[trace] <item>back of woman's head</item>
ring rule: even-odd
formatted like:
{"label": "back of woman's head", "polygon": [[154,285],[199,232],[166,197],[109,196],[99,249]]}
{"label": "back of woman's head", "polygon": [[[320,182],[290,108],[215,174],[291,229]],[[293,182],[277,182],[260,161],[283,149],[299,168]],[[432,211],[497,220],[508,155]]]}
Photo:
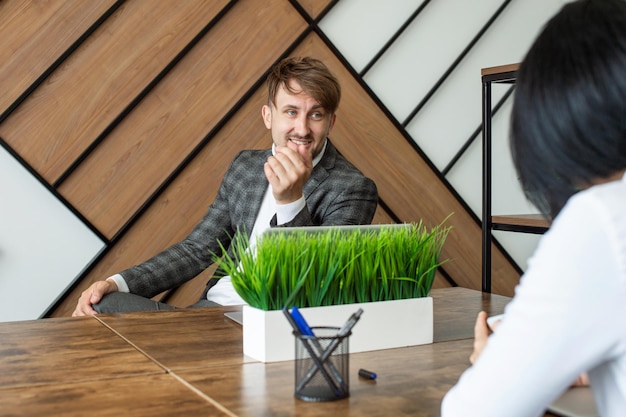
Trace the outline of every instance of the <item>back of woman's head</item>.
{"label": "back of woman's head", "polygon": [[596,180],[610,176],[626,167],[626,0],[579,0],[565,5],[546,25],[523,60],[518,73],[512,117],[511,150],[516,169],[528,198],[545,214],[555,217],[572,194]]}

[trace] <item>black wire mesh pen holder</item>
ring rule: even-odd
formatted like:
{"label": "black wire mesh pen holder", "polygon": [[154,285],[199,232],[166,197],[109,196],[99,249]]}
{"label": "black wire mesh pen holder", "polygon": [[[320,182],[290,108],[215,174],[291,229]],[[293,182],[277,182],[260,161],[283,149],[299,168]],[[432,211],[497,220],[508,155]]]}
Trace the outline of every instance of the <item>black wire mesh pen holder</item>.
{"label": "black wire mesh pen holder", "polygon": [[314,336],[295,334],[295,397],[305,401],[317,402],[338,400],[349,396],[349,337],[351,333],[343,336],[337,336],[339,328],[333,327],[313,327]]}

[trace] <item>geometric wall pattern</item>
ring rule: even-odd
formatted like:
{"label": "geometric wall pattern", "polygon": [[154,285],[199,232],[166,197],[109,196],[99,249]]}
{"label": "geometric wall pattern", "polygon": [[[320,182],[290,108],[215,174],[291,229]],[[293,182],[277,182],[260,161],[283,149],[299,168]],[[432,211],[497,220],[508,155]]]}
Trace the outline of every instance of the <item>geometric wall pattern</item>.
{"label": "geometric wall pattern", "polygon": [[[481,138],[480,68],[518,62],[545,20],[562,4],[562,0],[488,0],[477,2],[458,0],[381,2],[376,0],[224,0],[200,1],[150,0],[81,2],[4,0],[0,5],[0,63],[0,145],[103,243],[92,255],[40,315],[46,317],[70,315],[79,295],[88,285],[141,261],[184,237],[207,210],[230,160],[243,148],[269,148],[270,138],[261,121],[260,110],[265,101],[264,77],[273,63],[288,55],[310,55],[322,59],[342,82],[343,95],[331,139],[342,154],[377,183],[380,199],[375,223],[422,221],[433,226],[454,212],[447,223],[453,227],[442,256],[451,260],[440,269],[435,286],[457,285],[479,289],[481,280],[480,186]],[[514,239],[508,251],[496,241],[493,248],[492,291],[510,296],[523,268],[524,250],[517,260]],[[510,164],[493,165],[503,173],[494,179],[494,194],[504,192],[502,210],[532,210],[520,195]],[[211,270],[179,288],[159,297],[181,307],[196,300]],[[506,136],[507,100],[494,117],[494,134]],[[10,277],[30,282],[36,289],[41,276]],[[506,139],[494,153],[507,160]],[[508,92],[494,90],[494,104]],[[55,238],[62,243],[66,237],[61,232]]]}

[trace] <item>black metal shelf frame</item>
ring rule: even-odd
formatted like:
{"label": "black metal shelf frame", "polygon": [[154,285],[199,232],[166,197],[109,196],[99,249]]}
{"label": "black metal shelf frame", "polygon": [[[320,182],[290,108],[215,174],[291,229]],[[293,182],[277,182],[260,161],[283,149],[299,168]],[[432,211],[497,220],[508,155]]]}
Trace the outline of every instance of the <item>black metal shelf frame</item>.
{"label": "black metal shelf frame", "polygon": [[[492,98],[491,93],[492,87],[492,83],[502,83],[515,84],[517,70],[515,70],[486,74],[482,76],[482,111],[483,119],[482,123],[483,145],[483,167],[482,190],[483,195],[482,214],[482,292],[491,292],[491,253],[493,239],[491,231],[495,228],[492,219],[492,212],[491,208],[492,198],[492,183],[491,179],[492,173],[492,135],[491,122],[493,114],[492,107]],[[521,231],[521,229],[515,229]]]}

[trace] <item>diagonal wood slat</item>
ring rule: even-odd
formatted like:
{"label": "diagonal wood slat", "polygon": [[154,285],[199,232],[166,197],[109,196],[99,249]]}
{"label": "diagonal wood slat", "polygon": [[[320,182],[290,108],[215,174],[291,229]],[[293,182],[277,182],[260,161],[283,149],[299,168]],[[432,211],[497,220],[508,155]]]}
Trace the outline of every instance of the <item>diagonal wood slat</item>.
{"label": "diagonal wood slat", "polygon": [[[290,8],[278,7],[280,0],[262,2],[239,1],[227,14],[152,92],[94,152],[60,188],[61,193],[107,236],[112,236],[122,227],[178,165],[254,83],[289,44],[304,29],[302,19]],[[245,21],[274,11],[271,23],[249,27]],[[247,28],[234,34],[233,27]]]}
{"label": "diagonal wood slat", "polygon": [[296,2],[308,13],[308,14],[312,19],[316,19],[323,10],[331,4],[334,0],[300,0]]}
{"label": "diagonal wood slat", "polygon": [[32,83],[39,78],[50,66],[57,59],[108,9],[114,4],[114,0],[92,2],[82,1],[58,1],[36,2],[28,0],[3,1],[0,5],[0,37],[2,44],[0,51],[0,92],[0,114],[4,113]]}
{"label": "diagonal wood slat", "polygon": [[[63,173],[98,136],[131,102],[226,4],[227,0],[207,2],[153,2],[149,0],[138,0],[125,3],[46,81],[17,111],[0,126],[0,135],[50,183],[56,181]],[[106,159],[100,162],[108,163]]]}

